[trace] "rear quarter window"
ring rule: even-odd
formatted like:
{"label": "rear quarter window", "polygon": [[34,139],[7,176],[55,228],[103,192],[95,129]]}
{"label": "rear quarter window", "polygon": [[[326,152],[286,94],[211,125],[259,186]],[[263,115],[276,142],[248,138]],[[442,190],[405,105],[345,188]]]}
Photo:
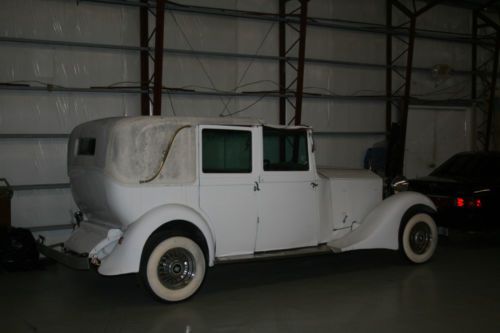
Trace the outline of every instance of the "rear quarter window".
{"label": "rear quarter window", "polygon": [[78,139],[77,148],[77,155],[90,156],[96,155],[95,154],[96,142],[96,138],[80,138]]}

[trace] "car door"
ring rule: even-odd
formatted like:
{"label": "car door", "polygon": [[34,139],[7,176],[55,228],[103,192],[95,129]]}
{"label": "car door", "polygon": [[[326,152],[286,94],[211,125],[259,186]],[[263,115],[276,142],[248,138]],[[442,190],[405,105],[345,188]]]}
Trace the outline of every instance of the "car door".
{"label": "car door", "polygon": [[262,140],[263,151],[262,162],[262,171],[259,181],[259,220],[256,244],[256,251],[265,251],[313,246],[318,244],[319,213],[317,205],[317,190],[318,180],[312,153],[312,143],[311,134],[306,128],[290,129],[280,129],[268,127],[263,127],[259,136]]}
{"label": "car door", "polygon": [[259,174],[258,162],[255,157],[259,148],[256,143],[256,128],[252,127],[226,126],[200,126],[199,132],[200,190],[200,207],[208,216],[215,234],[216,246],[216,257],[220,257],[233,255],[250,254],[254,252],[258,214],[256,182]]}

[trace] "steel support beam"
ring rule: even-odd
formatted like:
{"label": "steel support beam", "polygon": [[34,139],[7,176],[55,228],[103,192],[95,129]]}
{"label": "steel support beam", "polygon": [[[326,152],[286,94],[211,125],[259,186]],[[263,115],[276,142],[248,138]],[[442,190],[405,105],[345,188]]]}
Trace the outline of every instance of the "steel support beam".
{"label": "steel support beam", "polygon": [[500,37],[500,33],[497,29],[495,40],[496,41],[495,46],[493,63],[492,68],[492,72],[493,74],[491,79],[491,83],[489,95],[488,110],[487,116],[485,148],[486,151],[490,150],[491,143],[492,131],[493,116],[495,109],[495,99],[497,82],[498,72],[499,59]]}
{"label": "steel support beam", "polygon": [[[387,134],[389,134],[391,129],[392,121],[392,103],[389,101],[392,96],[392,76],[393,72],[392,65],[392,50],[393,46],[392,41],[392,36],[390,32],[392,28],[392,5],[390,0],[386,0],[386,28],[388,32],[386,35],[386,64],[385,68],[386,74],[386,96],[387,100],[386,104],[385,125],[385,129]],[[386,140],[389,141],[389,136],[387,136]]]}
{"label": "steel support beam", "polygon": [[155,40],[154,63],[154,73],[153,102],[153,115],[161,115],[162,93],[163,85],[162,81],[163,63],[163,48],[164,26],[165,4],[165,0],[156,0],[156,9]]}
{"label": "steel support beam", "polygon": [[[307,20],[307,10],[308,0],[279,0],[279,90],[280,94],[279,113],[280,124],[285,125],[291,122],[286,119],[286,114],[287,102],[294,110],[293,122],[297,125],[301,124],[302,114],[303,87],[305,56],[305,51]],[[287,40],[287,31],[294,32],[298,34],[297,38]],[[292,52],[297,53],[296,64],[292,63]],[[299,18],[298,28],[296,22],[291,22],[290,19],[295,17]],[[287,96],[293,90],[294,101]],[[293,72],[296,74],[292,77],[288,77],[287,72]],[[293,10],[287,10],[288,7],[293,7]]]}
{"label": "steel support beam", "polygon": [[300,3],[301,8],[300,17],[299,38],[299,42],[298,61],[296,94],[295,113],[295,125],[302,125],[302,106],[303,92],[304,70],[305,49],[306,41],[307,15],[308,0],[301,0]]}
{"label": "steel support beam", "polygon": [[[473,11],[472,26],[472,35],[478,42],[473,44],[471,57],[472,61],[471,98],[477,99],[475,111],[475,125],[476,149],[487,151],[491,149],[491,140],[493,129],[493,116],[495,108],[495,97],[497,84],[499,59],[500,41],[500,25],[480,10]],[[485,45],[484,41],[494,41]]]}
{"label": "steel support beam", "polygon": [[279,45],[279,92],[280,96],[279,101],[279,124],[286,125],[286,98],[285,96],[287,91],[286,88],[286,61],[286,25],[285,21],[286,13],[286,1],[282,0],[279,0]]}
{"label": "steel support beam", "polygon": [[[149,0],[141,0],[139,9],[140,27],[140,67],[141,71],[140,76],[141,80],[140,84],[141,90],[141,115],[161,115],[161,109],[163,85],[162,81],[163,67],[163,58],[165,51],[163,46],[164,30],[165,0],[157,0],[152,8]],[[155,25],[153,31],[149,33],[149,13],[155,18]],[[150,76],[149,67],[149,62],[151,59],[153,63],[153,72]],[[154,39],[154,47],[149,46],[150,42]]]}
{"label": "steel support beam", "polygon": [[[477,43],[473,43],[471,48],[472,52],[471,57],[471,99],[476,101],[477,95],[477,70],[476,66],[477,62],[477,50],[478,46]],[[478,24],[477,15],[475,11],[472,11],[472,30],[471,35],[474,40],[477,40],[477,36]]]}
{"label": "steel support beam", "polygon": [[415,36],[416,20],[416,16],[412,16],[410,19],[409,33],[406,66],[405,82],[405,86],[404,95],[402,99],[402,107],[400,111],[400,129],[401,133],[400,140],[401,138],[400,147],[400,157],[397,164],[397,170],[399,175],[403,173],[404,158],[406,142],[406,136],[408,120],[408,114],[410,102],[411,87],[413,58],[414,52]]}
{"label": "steel support beam", "polygon": [[[413,68],[413,60],[415,40],[417,35],[416,23],[418,17],[438,4],[439,0],[432,1],[417,9],[416,1],[413,1],[413,8],[410,8],[398,0],[386,0],[386,28],[389,33],[386,42],[386,58],[387,62],[386,83],[386,126],[392,128],[392,111],[393,105],[399,112],[399,120],[393,131],[388,129],[389,136],[388,149],[386,164],[386,173],[389,178],[403,174],[404,159],[409,105],[412,100],[411,95],[411,88]],[[403,28],[407,30],[406,40],[391,33],[394,29],[392,10],[395,8],[403,14],[406,21],[399,25],[398,28]],[[396,38],[404,45],[402,51],[398,49],[398,54],[395,58],[393,55],[393,39]],[[403,84],[394,90],[393,87],[393,74],[396,74],[404,80]],[[405,71],[404,75],[397,69],[396,62],[401,59],[405,59]]]}
{"label": "steel support beam", "polygon": [[[145,116],[150,114],[150,110],[149,87],[149,76],[150,78],[149,69],[149,21],[148,17],[149,15],[147,7],[143,6],[139,8],[140,22],[140,61],[141,91],[141,115]],[[147,0],[143,0],[140,2],[147,4]]]}

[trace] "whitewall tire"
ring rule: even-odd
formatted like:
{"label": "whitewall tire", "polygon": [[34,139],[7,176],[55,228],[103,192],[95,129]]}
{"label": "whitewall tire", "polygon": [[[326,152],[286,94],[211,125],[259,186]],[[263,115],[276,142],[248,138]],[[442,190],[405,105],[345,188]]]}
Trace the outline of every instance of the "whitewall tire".
{"label": "whitewall tire", "polygon": [[400,236],[400,249],[404,256],[412,263],[419,264],[426,262],[433,256],[437,246],[438,238],[438,232],[436,224],[432,216],[426,212],[418,211],[409,216],[403,221]]}
{"label": "whitewall tire", "polygon": [[148,241],[145,248],[140,273],[144,284],[153,294],[157,298],[162,301],[171,302],[176,302],[184,300],[192,296],[200,287],[204,279],[206,267],[206,262],[204,254],[202,250],[198,244],[189,238],[182,236],[165,236],[160,234]]}

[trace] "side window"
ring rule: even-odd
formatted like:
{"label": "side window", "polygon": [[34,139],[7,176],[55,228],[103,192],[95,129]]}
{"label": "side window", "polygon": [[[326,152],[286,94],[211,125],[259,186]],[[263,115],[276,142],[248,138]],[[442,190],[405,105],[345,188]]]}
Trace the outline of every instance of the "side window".
{"label": "side window", "polygon": [[204,173],[252,173],[252,140],[250,131],[227,130],[213,129],[203,129],[202,134],[202,169]]}
{"label": "side window", "polygon": [[306,130],[284,130],[264,127],[263,131],[264,153],[264,171],[308,171],[309,169],[307,134]]}
{"label": "side window", "polygon": [[87,155],[91,156],[95,154],[96,143],[96,139],[94,138],[79,138],[77,142],[77,155]]}

